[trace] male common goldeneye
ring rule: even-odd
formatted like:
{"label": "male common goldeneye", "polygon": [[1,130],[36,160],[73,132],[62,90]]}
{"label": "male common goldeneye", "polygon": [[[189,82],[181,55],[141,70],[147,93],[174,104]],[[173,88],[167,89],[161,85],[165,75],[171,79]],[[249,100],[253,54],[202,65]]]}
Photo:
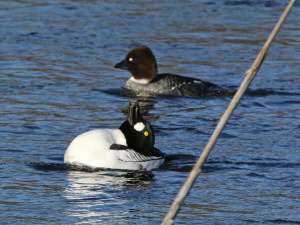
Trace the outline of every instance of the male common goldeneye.
{"label": "male common goldeneye", "polygon": [[[148,47],[144,46],[140,46],[132,49],[126,56],[124,60],[118,63],[113,65],[114,68],[119,68],[128,70],[133,76],[126,82],[125,88],[137,92],[147,92],[157,94],[192,96],[196,97],[207,96],[209,89],[213,89],[216,85],[209,82],[206,82],[200,79],[193,78],[172,74],[166,73],[162,74],[158,74],[157,63],[154,55]],[[216,89],[212,91],[217,92]]]}
{"label": "male common goldeneye", "polygon": [[71,143],[67,149],[64,156],[64,162],[69,164],[82,165],[92,167],[96,167],[116,169],[135,170],[151,170],[159,167],[164,161],[164,155],[161,151],[154,147],[155,138],[153,129],[149,122],[143,119],[140,113],[138,102],[134,104],[129,104],[128,117],[126,121],[117,129],[97,129],[86,132],[76,137]]}

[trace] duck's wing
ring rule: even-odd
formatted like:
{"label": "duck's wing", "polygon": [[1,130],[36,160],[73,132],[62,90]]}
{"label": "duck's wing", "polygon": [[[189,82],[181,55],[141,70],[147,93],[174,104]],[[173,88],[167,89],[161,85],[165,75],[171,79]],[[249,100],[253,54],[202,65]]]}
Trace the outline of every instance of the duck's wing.
{"label": "duck's wing", "polygon": [[128,150],[121,150],[120,153],[119,158],[121,161],[130,162],[144,162],[148,161],[157,160],[163,159],[163,156],[146,156],[135,151],[131,149],[126,149]]}
{"label": "duck's wing", "polygon": [[156,86],[155,87],[156,90],[160,90],[160,93],[165,94],[171,94],[187,96],[205,96],[208,90],[212,88],[217,87],[215,84],[198,79],[194,78],[181,76],[174,74],[158,74],[151,82],[152,86]]}
{"label": "duck's wing", "polygon": [[197,78],[182,76],[174,74],[165,73],[163,74],[159,74],[150,82],[162,82],[166,83],[172,87],[176,87],[178,86],[195,84],[203,86],[203,88],[207,89],[207,88],[211,87],[215,87],[218,86],[210,82],[205,81],[201,79]]}
{"label": "duck's wing", "polygon": [[127,150],[128,148],[128,146],[117,144],[113,144],[110,146],[110,150]]}
{"label": "duck's wing", "polygon": [[142,154],[138,152],[128,148],[128,146],[116,144],[112,144],[110,147],[110,150],[117,150],[119,154],[119,160],[126,162],[143,162],[155,160],[159,160],[164,158],[164,155],[162,154],[157,154],[158,149],[154,148],[155,152],[154,155],[151,155],[147,156]]}

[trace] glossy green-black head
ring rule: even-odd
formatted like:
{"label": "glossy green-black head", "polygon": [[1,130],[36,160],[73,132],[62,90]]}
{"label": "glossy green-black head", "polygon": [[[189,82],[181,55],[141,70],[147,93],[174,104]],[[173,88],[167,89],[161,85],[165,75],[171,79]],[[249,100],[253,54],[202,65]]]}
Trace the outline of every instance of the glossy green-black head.
{"label": "glossy green-black head", "polygon": [[121,125],[119,129],[122,131],[126,139],[128,147],[138,152],[147,156],[152,155],[153,150],[154,146],[155,140],[154,132],[152,127],[148,121],[144,120],[140,112],[138,103],[137,102],[135,103],[130,103],[129,106],[128,113],[128,117],[126,121]]}

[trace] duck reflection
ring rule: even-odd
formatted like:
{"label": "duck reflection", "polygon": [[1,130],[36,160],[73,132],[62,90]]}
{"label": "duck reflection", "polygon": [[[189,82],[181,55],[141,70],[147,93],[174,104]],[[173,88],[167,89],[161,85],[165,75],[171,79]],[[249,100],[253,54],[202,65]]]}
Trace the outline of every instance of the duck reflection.
{"label": "duck reflection", "polygon": [[115,191],[124,190],[124,189],[141,190],[149,188],[153,186],[154,182],[154,175],[150,172],[134,172],[111,170],[104,170],[100,171],[93,172],[77,171],[68,171],[67,178],[69,183],[69,187],[66,191],[67,195],[66,194],[67,199],[88,196],[96,197],[95,194],[99,197],[102,195],[108,196]]}
{"label": "duck reflection", "polygon": [[[121,97],[126,97],[128,98],[130,102],[138,102],[140,106],[141,113],[144,115],[147,115],[149,110],[155,109],[154,108],[155,104],[158,103],[158,96],[154,95],[156,94],[143,93],[145,92],[138,93],[122,88],[111,88],[113,89],[101,90],[97,90],[106,94],[113,95]],[[125,115],[127,112],[127,108],[126,108],[123,111]],[[98,89],[93,89],[96,90]]]}
{"label": "duck reflection", "polygon": [[131,214],[133,209],[132,208],[133,202],[139,201],[137,196],[143,196],[143,193],[154,185],[154,174],[147,172],[138,172],[116,171],[102,170],[104,171],[87,172],[89,171],[68,171],[67,180],[69,183],[68,188],[65,189],[65,197],[70,203],[68,210],[68,214],[78,219],[82,219],[90,224],[93,223],[101,223],[106,220],[118,220]]}

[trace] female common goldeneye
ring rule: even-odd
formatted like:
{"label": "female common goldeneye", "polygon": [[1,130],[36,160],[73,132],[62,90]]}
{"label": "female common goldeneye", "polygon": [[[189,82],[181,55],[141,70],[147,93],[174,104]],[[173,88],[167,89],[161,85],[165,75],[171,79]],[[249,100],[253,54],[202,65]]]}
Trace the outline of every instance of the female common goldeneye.
{"label": "female common goldeneye", "polygon": [[[158,74],[157,63],[154,55],[148,47],[144,46],[140,46],[132,49],[126,56],[124,60],[118,63],[113,65],[114,68],[119,68],[128,70],[133,76],[126,82],[125,88],[137,92],[147,92],[157,94],[165,94],[189,96],[199,97],[203,96],[207,96],[209,89],[217,86],[209,82],[206,82],[200,79],[193,78],[172,74],[166,73],[162,74]],[[214,88],[213,92],[217,92]]]}
{"label": "female common goldeneye", "polygon": [[164,161],[164,155],[161,151],[154,147],[155,138],[153,129],[149,122],[143,119],[140,113],[138,102],[134,104],[129,104],[128,117],[126,121],[117,129],[98,129],[89,131],[78,136],[71,142],[64,155],[64,162],[69,164],[82,165],[92,167],[96,167],[116,169],[135,170],[151,170],[159,167]]}

